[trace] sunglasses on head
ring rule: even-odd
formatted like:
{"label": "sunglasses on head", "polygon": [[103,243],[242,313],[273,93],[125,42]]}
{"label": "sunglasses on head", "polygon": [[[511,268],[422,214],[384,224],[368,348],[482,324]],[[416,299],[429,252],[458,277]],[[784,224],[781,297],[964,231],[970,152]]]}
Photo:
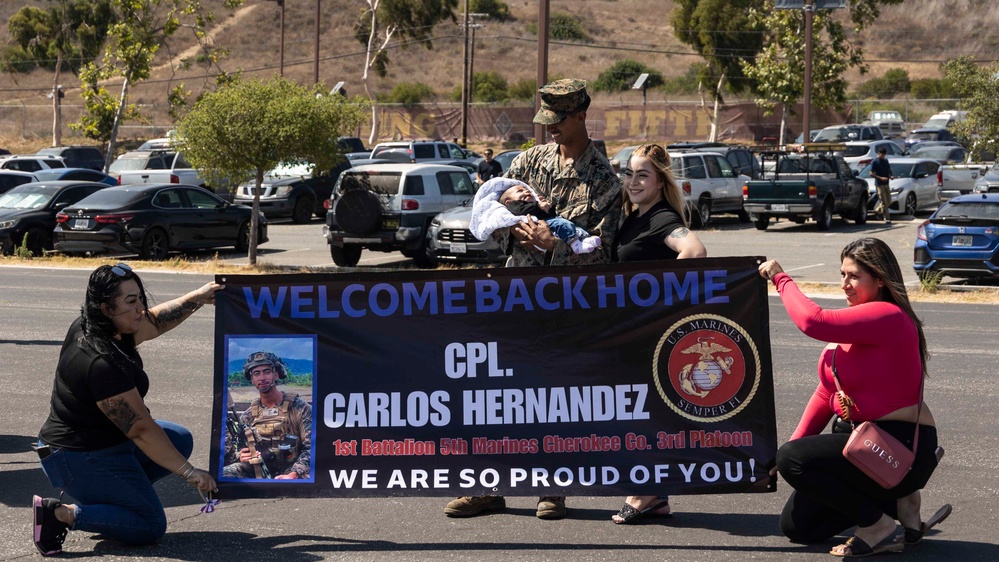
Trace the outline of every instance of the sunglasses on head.
{"label": "sunglasses on head", "polygon": [[132,272],[132,268],[125,263],[121,262],[121,263],[111,267],[111,272],[120,277],[124,277]]}

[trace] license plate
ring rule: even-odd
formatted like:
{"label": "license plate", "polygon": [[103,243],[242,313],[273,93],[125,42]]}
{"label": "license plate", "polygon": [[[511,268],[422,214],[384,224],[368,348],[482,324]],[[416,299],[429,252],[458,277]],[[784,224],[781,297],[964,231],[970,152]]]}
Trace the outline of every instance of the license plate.
{"label": "license plate", "polygon": [[970,247],[972,244],[972,236],[968,235],[953,235],[952,245],[956,247]]}
{"label": "license plate", "polygon": [[450,252],[455,253],[462,254],[467,252],[467,248],[466,243],[462,242],[452,242],[450,245]]}
{"label": "license plate", "polygon": [[770,210],[775,211],[787,211],[789,207],[785,204],[771,204],[770,206]]}
{"label": "license plate", "polygon": [[90,219],[74,219],[71,229],[76,230],[86,230],[90,228]]}
{"label": "license plate", "polygon": [[398,228],[400,224],[399,219],[395,218],[386,218],[382,220],[382,227],[386,229]]}

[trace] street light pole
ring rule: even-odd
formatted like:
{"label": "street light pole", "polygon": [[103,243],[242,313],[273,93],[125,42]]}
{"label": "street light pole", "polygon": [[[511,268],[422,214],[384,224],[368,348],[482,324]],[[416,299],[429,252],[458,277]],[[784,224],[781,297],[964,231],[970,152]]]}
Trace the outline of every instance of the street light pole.
{"label": "street light pole", "polygon": [[463,148],[467,146],[467,128],[469,99],[471,94],[470,89],[469,48],[470,6],[470,0],[465,0],[464,3],[463,68],[461,124],[461,141],[460,143]]}
{"label": "street light pole", "polygon": [[815,7],[812,0],[806,0],[803,8],[804,12],[805,26],[805,61],[803,95],[803,134],[804,143],[810,140],[811,89],[812,85],[812,42],[814,11]]}
{"label": "street light pole", "polygon": [[280,36],[279,59],[279,75],[283,78],[284,62],[285,27],[285,0],[276,0],[280,8]]}

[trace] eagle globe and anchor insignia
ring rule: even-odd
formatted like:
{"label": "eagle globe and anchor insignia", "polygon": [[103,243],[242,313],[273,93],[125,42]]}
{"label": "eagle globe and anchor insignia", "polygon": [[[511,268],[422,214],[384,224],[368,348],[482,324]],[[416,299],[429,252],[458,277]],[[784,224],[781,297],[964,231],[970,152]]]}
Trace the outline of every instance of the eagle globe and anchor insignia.
{"label": "eagle globe and anchor insignia", "polygon": [[653,373],[658,391],[664,402],[683,417],[700,422],[719,422],[734,416],[751,402],[758,389],[761,369],[757,346],[742,327],[727,318],[718,315],[702,314],[684,318],[674,324],[664,333],[657,346],[653,364]]}

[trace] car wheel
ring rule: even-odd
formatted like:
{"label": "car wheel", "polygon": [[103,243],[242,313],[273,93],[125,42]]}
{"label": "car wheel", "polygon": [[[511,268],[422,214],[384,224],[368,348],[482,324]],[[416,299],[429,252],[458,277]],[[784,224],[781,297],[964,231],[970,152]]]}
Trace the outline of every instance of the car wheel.
{"label": "car wheel", "polygon": [[707,198],[703,198],[698,201],[697,207],[698,225],[700,228],[704,228],[710,223],[711,217],[711,201]]}
{"label": "car wheel", "polygon": [[413,260],[416,266],[422,268],[426,268],[433,267],[434,265],[433,261],[428,254],[429,247],[425,235],[421,240],[421,244],[415,249],[410,252],[410,256]]}
{"label": "car wheel", "polygon": [[854,215],[854,220],[857,225],[862,225],[866,223],[868,218],[868,203],[866,198],[864,198],[856,209]]}
{"label": "car wheel", "polygon": [[362,251],[361,245],[349,245],[339,246],[331,244],[330,249],[331,256],[335,264],[340,267],[352,267],[356,266],[360,259]]}
{"label": "car wheel", "polygon": [[820,213],[817,219],[817,223],[819,230],[828,230],[831,228],[833,217],[832,206],[829,201],[825,201],[820,211]]}
{"label": "car wheel", "polygon": [[759,230],[764,231],[768,228],[769,224],[769,218],[766,216],[758,216],[754,223],[756,229]]}
{"label": "car wheel", "polygon": [[338,225],[346,232],[357,235],[365,236],[374,232],[379,228],[381,220],[381,202],[377,195],[365,189],[351,189],[344,193],[337,202],[335,214]]}
{"label": "car wheel", "polygon": [[166,258],[168,254],[169,241],[166,232],[158,228],[153,228],[147,232],[143,240],[140,258],[155,261],[160,261]]}
{"label": "car wheel", "polygon": [[243,253],[248,251],[250,246],[251,230],[250,221],[246,221],[240,225],[237,231],[237,236],[234,245],[236,252]]}
{"label": "car wheel", "polygon": [[917,206],[917,201],[915,193],[910,192],[907,197],[905,204],[904,213],[909,216],[915,217]]}
{"label": "car wheel", "polygon": [[36,227],[28,230],[24,235],[23,243],[34,256],[38,256],[42,255],[45,249],[51,248],[51,242],[49,234],[42,229]]}
{"label": "car wheel", "polygon": [[313,198],[309,196],[304,195],[297,198],[292,213],[292,221],[297,224],[308,223],[311,219],[315,206],[315,202]]}

